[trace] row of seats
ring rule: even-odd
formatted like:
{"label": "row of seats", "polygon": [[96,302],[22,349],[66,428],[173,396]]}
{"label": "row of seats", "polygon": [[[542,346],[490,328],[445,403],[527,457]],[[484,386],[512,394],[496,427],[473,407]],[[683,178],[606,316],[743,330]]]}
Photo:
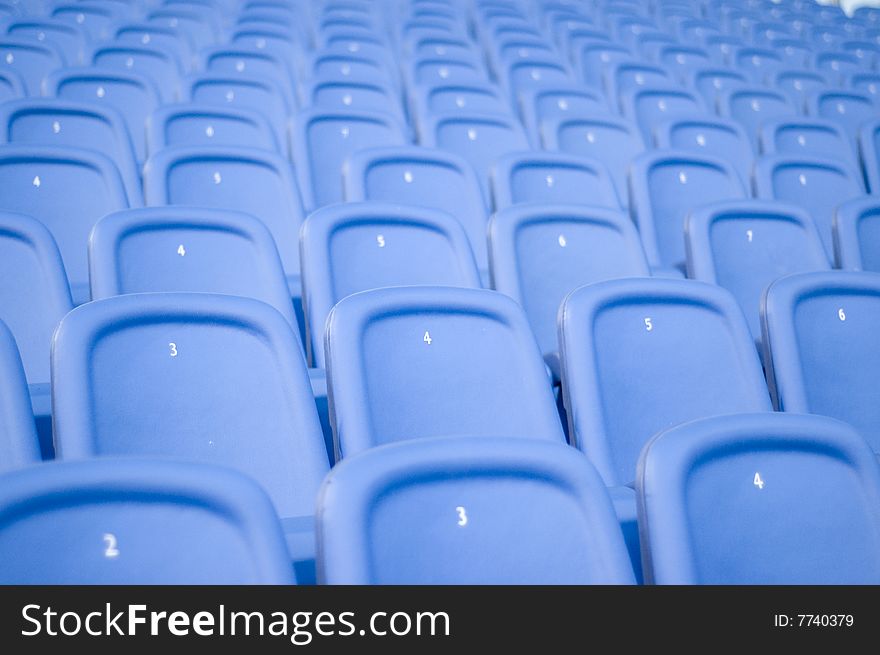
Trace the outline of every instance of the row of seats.
{"label": "row of seats", "polygon": [[[0,318],[12,331],[0,330],[0,471],[0,545],[10,582],[501,582],[872,582],[877,580],[877,435],[871,326],[878,306],[877,184],[876,11],[850,18],[801,0],[784,7],[761,2],[436,0],[300,2],[296,0],[53,0],[11,7],[0,46],[0,238]],[[155,543],[171,525],[192,547],[185,557]],[[732,556],[721,545],[749,524],[756,526]],[[794,542],[804,555],[777,564]],[[46,539],[64,553],[29,547]],[[150,564],[174,557],[161,576]]]}

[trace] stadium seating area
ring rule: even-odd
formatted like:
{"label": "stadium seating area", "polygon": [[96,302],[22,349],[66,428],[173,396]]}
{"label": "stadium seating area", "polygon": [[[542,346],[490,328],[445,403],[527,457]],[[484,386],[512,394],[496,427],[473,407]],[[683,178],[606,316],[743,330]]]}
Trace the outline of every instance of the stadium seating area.
{"label": "stadium seating area", "polygon": [[482,583],[593,584],[880,583],[880,7],[854,10],[800,0],[0,0],[0,584],[104,583],[437,584]]}

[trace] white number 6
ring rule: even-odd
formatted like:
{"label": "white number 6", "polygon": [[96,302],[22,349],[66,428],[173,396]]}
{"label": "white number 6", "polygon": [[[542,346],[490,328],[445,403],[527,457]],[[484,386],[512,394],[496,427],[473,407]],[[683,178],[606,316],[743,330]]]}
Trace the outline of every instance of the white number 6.
{"label": "white number 6", "polygon": [[838,316],[841,322],[846,320],[846,316],[844,311],[843,308],[839,308],[838,312]]}
{"label": "white number 6", "polygon": [[464,527],[468,522],[468,518],[466,513],[466,509],[462,506],[457,506],[456,510],[458,514],[458,521],[457,526]]}

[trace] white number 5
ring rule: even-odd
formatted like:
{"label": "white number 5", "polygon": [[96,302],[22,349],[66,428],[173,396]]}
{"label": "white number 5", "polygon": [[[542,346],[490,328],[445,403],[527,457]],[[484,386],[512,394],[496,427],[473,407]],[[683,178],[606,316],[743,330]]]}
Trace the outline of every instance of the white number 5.
{"label": "white number 5", "polygon": [[650,317],[646,317],[644,320],[646,331],[652,331],[653,329],[652,319]]}
{"label": "white number 5", "polygon": [[462,506],[457,506],[456,510],[458,514],[458,521],[457,526],[464,527],[468,522],[468,518],[466,513],[466,509]]}

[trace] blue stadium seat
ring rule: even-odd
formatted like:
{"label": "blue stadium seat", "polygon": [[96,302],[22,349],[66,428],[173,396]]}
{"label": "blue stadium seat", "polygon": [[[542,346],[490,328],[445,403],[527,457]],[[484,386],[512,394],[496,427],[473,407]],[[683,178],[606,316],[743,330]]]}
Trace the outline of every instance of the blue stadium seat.
{"label": "blue stadium seat", "polygon": [[634,584],[633,572],[609,496],[594,468],[580,453],[563,444],[485,437],[472,439],[438,438],[387,445],[348,459],[335,468],[320,492],[318,509],[319,583],[337,584]]}
{"label": "blue stadium seat", "polygon": [[860,38],[848,41],[841,44],[840,51],[853,55],[857,59],[860,69],[875,70],[880,59],[880,46],[877,42]]}
{"label": "blue stadium seat", "polygon": [[12,37],[39,43],[49,43],[60,52],[66,66],[82,65],[88,44],[86,36],[77,26],[52,18],[27,17],[14,20],[6,23],[4,27],[6,34]]}
{"label": "blue stadium seat", "polygon": [[173,102],[178,98],[180,83],[184,72],[180,62],[169,52],[158,47],[152,47],[123,43],[109,43],[98,47],[92,53],[91,64],[103,68],[107,68],[119,71],[140,73],[152,80],[158,89],[163,103]]}
{"label": "blue stadium seat", "polygon": [[484,195],[487,200],[491,197],[489,185],[489,175],[492,165],[502,156],[511,152],[524,151],[529,149],[528,139],[521,124],[509,115],[474,114],[440,115],[430,117],[421,136],[420,141],[423,146],[440,148],[461,156],[472,165],[480,180]]}
{"label": "blue stadium seat", "polygon": [[584,114],[590,115],[608,110],[609,108],[604,96],[599,92],[580,85],[548,85],[524,91],[520,96],[519,114],[533,148],[539,149],[541,145],[540,126],[546,119],[574,117]]}
{"label": "blue stadium seat", "polygon": [[880,73],[871,71],[861,72],[849,76],[845,86],[853,90],[866,95],[871,98],[876,104],[880,103]]}
{"label": "blue stadium seat", "polygon": [[874,327],[880,313],[880,275],[874,273],[833,271],[825,273],[808,273],[781,278],[768,288],[762,304],[763,343],[769,384],[776,409],[780,411],[826,415],[848,422],[867,440],[875,453],[880,453],[880,404],[874,378],[880,358]]}
{"label": "blue stadium seat", "polygon": [[514,204],[529,203],[558,204],[577,204],[606,207],[617,209],[621,205],[611,176],[601,161],[555,152],[545,152],[527,151],[503,156],[495,162],[491,172],[492,193],[494,210],[498,211]]}
{"label": "blue stadium seat", "polygon": [[144,188],[146,204],[150,206],[179,205],[241,211],[253,215],[265,224],[274,238],[292,293],[299,291],[299,266],[298,229],[304,217],[303,206],[290,164],[278,154],[251,148],[219,147],[215,146],[197,147],[178,146],[160,151],[149,159],[144,169]]}
{"label": "blue stadium seat", "polygon": [[468,115],[472,113],[505,115],[510,113],[510,109],[497,87],[483,83],[477,84],[451,84],[421,86],[409,90],[409,113],[418,134],[423,136],[432,116],[461,114]]}
{"label": "blue stadium seat", "polygon": [[685,258],[684,235],[684,222],[687,214],[697,207],[719,201],[739,199],[747,196],[745,188],[735,169],[724,160],[677,150],[657,150],[648,152],[636,158],[630,168],[629,188],[631,213],[638,227],[648,260],[652,267],[684,269]]}
{"label": "blue stadium seat", "polygon": [[291,62],[299,62],[303,60],[303,45],[298,39],[282,26],[276,24],[252,22],[234,26],[230,31],[228,39],[229,43],[236,46],[242,46],[266,51]]}
{"label": "blue stadium seat", "polygon": [[708,116],[706,117],[680,118],[658,123],[654,128],[654,143],[657,148],[665,149],[669,148],[717,157],[726,160],[735,168],[743,183],[747,184],[750,178],[754,155],[748,136],[739,124],[731,120]]}
{"label": "blue stadium seat", "polygon": [[630,122],[608,114],[594,114],[568,118],[551,118],[544,121],[541,127],[542,144],[546,150],[563,152],[590,158],[604,163],[612,177],[621,203],[625,206],[630,205],[627,193],[627,173],[631,161],[645,149],[640,131]]}
{"label": "blue stadium seat", "polygon": [[15,338],[30,388],[34,413],[43,422],[50,417],[49,354],[53,334],[58,322],[73,307],[67,279],[59,250],[49,231],[37,220],[22,214],[2,212],[0,216],[0,320],[8,326]]}
{"label": "blue stadium seat", "polygon": [[807,108],[810,115],[833,121],[840,125],[853,140],[858,138],[859,131],[862,125],[877,118],[880,113],[871,96],[853,91],[834,89],[833,90],[819,91],[808,97]]}
{"label": "blue stadium seat", "polygon": [[339,302],[331,312],[326,325],[325,351],[336,460],[382,444],[434,436],[496,436],[564,442],[565,438],[558,416],[548,374],[523,311],[512,299],[493,291],[444,287],[402,287],[374,290],[351,295]]}
{"label": "blue stadium seat", "polygon": [[15,72],[23,82],[26,94],[32,96],[40,96],[43,79],[51,72],[63,67],[65,63],[62,55],[58,48],[49,43],[38,42],[29,38],[6,36],[0,37],[0,70]]}
{"label": "blue stadium seat", "polygon": [[142,194],[139,170],[129,132],[122,116],[114,108],[56,99],[33,99],[29,98],[0,104],[0,144],[38,145],[83,148],[96,151],[108,157],[116,166],[121,174],[126,193],[133,204],[142,204]]}
{"label": "blue stadium seat", "polygon": [[523,94],[534,90],[572,82],[572,74],[568,67],[554,54],[549,56],[539,57],[535,56],[508,64],[503,72],[502,87],[506,89],[511,106],[517,107]]}
{"label": "blue stadium seat", "polygon": [[827,76],[835,83],[842,82],[846,76],[864,70],[869,70],[870,66],[864,66],[855,54],[831,50],[819,51],[815,56],[813,63],[814,68]]}
{"label": "blue stadium seat", "polygon": [[[29,466],[41,461],[40,447],[34,422],[25,374],[14,337],[4,323],[0,320],[0,474]],[[6,242],[5,229],[0,234]],[[13,564],[9,560],[4,570]],[[4,314],[8,313],[8,309],[4,307]],[[8,249],[4,247],[4,257]],[[7,297],[5,289],[2,296]]]}
{"label": "blue stadium seat", "polygon": [[603,39],[595,39],[584,43],[573,52],[576,77],[578,81],[594,88],[601,89],[602,85],[603,68],[622,60],[631,58],[633,53],[627,46],[615,44]]}
{"label": "blue stadium seat", "polygon": [[4,102],[25,96],[25,88],[23,80],[19,74],[12,70],[4,70],[0,69],[0,102]]}
{"label": "blue stadium seat", "polygon": [[752,46],[744,46],[734,50],[731,56],[731,65],[748,76],[754,84],[762,84],[768,75],[776,69],[785,65],[783,58],[777,51],[767,48]]}
{"label": "blue stadium seat", "polygon": [[177,61],[184,73],[190,71],[195,63],[195,47],[187,33],[177,28],[167,27],[143,21],[128,21],[115,26],[112,42],[118,45],[129,45],[144,46],[167,54]]}
{"label": "blue stadium seat", "polygon": [[718,115],[732,119],[741,124],[752,141],[753,147],[757,152],[759,135],[763,124],[771,120],[781,118],[796,118],[798,113],[785,94],[766,87],[751,86],[734,88],[722,93],[718,100]]}
{"label": "blue stadium seat", "polygon": [[27,145],[7,145],[0,148],[0,209],[28,214],[42,222],[51,232],[61,251],[75,305],[89,300],[87,253],[88,236],[95,222],[110,212],[138,205],[137,198],[128,198],[123,181],[116,166],[102,154],[85,149]]}
{"label": "blue stadium seat", "polygon": [[455,217],[465,229],[480,271],[485,275],[488,271],[486,247],[486,234],[487,208],[478,177],[467,161],[453,154],[439,150],[409,146],[361,149],[352,154],[344,171],[345,201],[367,201],[416,206],[443,211]]}
{"label": "blue stadium seat", "polygon": [[305,77],[319,77],[327,75],[339,75],[354,80],[378,80],[390,84],[396,88],[400,86],[396,76],[386,66],[384,62],[352,53],[329,51],[318,51],[306,66]]}
{"label": "blue stadium seat", "polygon": [[144,460],[96,461],[45,464],[5,475],[0,486],[0,556],[9,564],[0,571],[1,584],[291,584],[296,582],[271,503],[259,486],[243,475],[221,468],[190,463]]}
{"label": "blue stadium seat", "polygon": [[[614,111],[620,111],[622,98],[636,89],[643,86],[664,85],[672,83],[672,79],[669,73],[661,66],[646,62],[641,59],[633,57],[619,61],[606,67],[604,72],[603,87],[606,96],[609,100],[611,107]],[[592,113],[603,107],[592,108],[588,109]]]}
{"label": "blue stadium seat", "polygon": [[880,119],[865,123],[860,130],[858,142],[860,158],[864,175],[864,180],[869,191],[873,194],[880,194]]}
{"label": "blue stadium seat", "polygon": [[762,154],[805,155],[837,159],[855,168],[857,162],[857,157],[850,138],[840,125],[829,120],[810,118],[796,118],[794,119],[776,119],[764,123],[761,129],[759,141]]}
{"label": "blue stadium seat", "polygon": [[275,130],[263,113],[253,110],[198,103],[182,103],[173,105],[164,105],[152,113],[146,120],[146,133],[148,153],[152,155],[169,146],[244,146],[258,148],[280,153],[285,153],[277,139]]}
{"label": "blue stadium seat", "polygon": [[196,50],[209,47],[221,40],[223,31],[222,16],[211,7],[190,2],[185,3],[172,3],[150,11],[146,17],[148,22],[157,24],[165,27],[178,29],[186,33]]}
{"label": "blue stadium seat", "polygon": [[799,207],[776,201],[742,200],[716,203],[708,207],[696,208],[687,216],[685,227],[688,277],[724,287],[734,295],[745,315],[754,338],[760,340],[761,332],[759,311],[762,294],[768,285],[780,277],[796,273],[830,269],[829,259],[825,252],[822,240],[810,215]]}
{"label": "blue stadium seat", "polygon": [[288,117],[291,110],[284,92],[274,80],[253,75],[246,78],[212,73],[204,73],[191,76],[185,84],[186,88],[182,94],[184,99],[196,104],[204,104],[256,111],[264,115],[270,123],[275,133],[276,140],[287,148],[286,137]]}
{"label": "blue stadium seat", "polygon": [[289,107],[296,108],[296,99],[294,91],[296,81],[291,66],[279,57],[262,49],[254,48],[226,46],[215,46],[201,52],[201,68],[206,72],[249,80],[252,76],[273,80],[282,91]]}
{"label": "blue stadium seat", "polygon": [[867,196],[842,203],[836,208],[833,224],[834,249],[837,268],[848,270],[880,272],[880,220],[880,203],[875,196]]}
{"label": "blue stadium seat", "polygon": [[798,113],[806,113],[806,104],[808,96],[815,91],[827,87],[828,79],[822,74],[811,69],[794,68],[790,69],[779,69],[769,77],[768,83],[772,88],[777,89],[786,95]]}
{"label": "blue stadium seat", "polygon": [[[376,202],[349,203],[322,208],[313,213],[303,225],[300,236],[302,273],[309,359],[314,366],[325,367],[324,328],[329,312],[338,301],[354,293],[384,287],[423,285],[438,285],[480,288],[480,278],[466,233],[456,217],[436,210]],[[485,221],[481,232],[485,234]]]}
{"label": "blue stadium seat", "polygon": [[646,85],[632,90],[621,98],[621,107],[624,115],[639,125],[645,143],[652,143],[652,129],[658,122],[683,117],[705,114],[706,110],[701,96],[686,89],[670,85]]}
{"label": "blue stadium seat", "polygon": [[67,68],[51,74],[44,80],[44,95],[75,102],[88,103],[117,110],[125,120],[138,162],[143,162],[146,156],[145,122],[152,111],[160,105],[160,93],[154,82],[149,78],[140,74],[93,67]]}
{"label": "blue stadium seat", "polygon": [[303,106],[318,108],[328,111],[384,111],[392,114],[402,121],[404,120],[403,109],[396,92],[389,84],[374,80],[352,80],[338,75],[333,76],[324,76],[311,80],[303,89]]}
{"label": "blue stadium seat", "polygon": [[228,466],[254,477],[269,494],[283,523],[293,561],[303,571],[314,550],[309,522],[318,488],[329,465],[303,355],[291,325],[272,307],[256,300],[219,294],[153,293],[118,296],[85,304],[65,316],[56,332],[52,358],[53,405],[56,449],[59,459],[79,459],[97,456],[163,456]]}
{"label": "blue stadium seat", "polygon": [[720,34],[714,34],[710,33],[703,38],[702,47],[709,53],[715,64],[723,66],[732,66],[733,53],[739,48],[745,46],[745,41],[740,37],[735,35],[722,33]]}
{"label": "blue stadium seat", "polygon": [[60,2],[54,3],[50,10],[51,17],[60,22],[75,25],[86,34],[90,42],[98,42],[111,38],[113,25],[126,17],[125,12],[117,3],[88,0],[74,0],[67,2]]}
{"label": "blue stadium seat", "polygon": [[864,193],[862,181],[856,172],[846,164],[834,159],[788,155],[769,155],[757,159],[753,175],[754,195],[759,198],[784,200],[800,206],[810,213],[819,231],[829,258],[833,256],[832,233],[832,221],[835,207],[841,203]]}
{"label": "blue stadium seat", "polygon": [[403,146],[407,141],[404,128],[392,114],[377,112],[359,112],[355,111],[335,112],[315,109],[299,112],[290,135],[291,145],[300,186],[306,199],[306,207],[310,209],[341,201],[343,197],[343,172],[347,159],[359,150],[383,146]]}
{"label": "blue stadium seat", "polygon": [[642,447],[657,431],[705,416],[772,410],[760,363],[743,314],[735,299],[726,291],[714,285],[682,280],[640,278],[608,281],[582,287],[568,295],[560,311],[560,346],[564,398],[572,441],[587,454],[609,486],[631,483],[636,477],[636,465]]}
{"label": "blue stadium seat", "polygon": [[273,306],[296,329],[297,325],[288,285],[274,239],[264,224],[251,215],[225,210],[172,206],[126,210],[103,217],[93,228],[89,244],[91,296],[95,300],[126,294],[157,292],[195,292],[218,293],[255,298]]}
{"label": "blue stadium seat", "polygon": [[667,45],[659,48],[655,60],[668,70],[679,84],[686,84],[693,70],[712,64],[709,54],[701,48],[689,45]]}
{"label": "blue stadium seat", "polygon": [[626,214],[620,210],[568,205],[531,204],[507,208],[494,214],[489,223],[489,241],[493,288],[514,298],[524,309],[545,359],[558,381],[559,375],[557,332],[557,316],[560,305],[568,293],[583,285],[611,278],[648,276],[650,272],[635,226]]}
{"label": "blue stadium seat", "polygon": [[729,68],[714,66],[696,68],[691,71],[691,76],[688,84],[702,95],[708,109],[714,112],[717,107],[717,103],[721,93],[729,89],[747,85],[749,81],[743,73]]}
{"label": "blue stadium seat", "polygon": [[876,462],[862,437],[848,425],[822,417],[768,413],[709,418],[673,428],[659,435],[645,448],[640,463],[637,487],[646,583],[689,585],[698,584],[877,584],[880,579],[880,538],[880,476]]}

